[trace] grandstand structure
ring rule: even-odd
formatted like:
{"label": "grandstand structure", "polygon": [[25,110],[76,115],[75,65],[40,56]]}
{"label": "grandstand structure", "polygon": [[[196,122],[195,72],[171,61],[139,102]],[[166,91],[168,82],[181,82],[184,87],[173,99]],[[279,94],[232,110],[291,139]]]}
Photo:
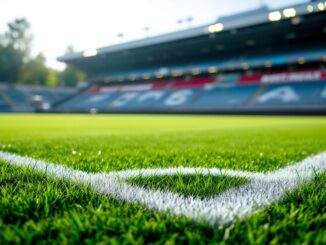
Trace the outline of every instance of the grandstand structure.
{"label": "grandstand structure", "polygon": [[308,3],[295,5],[280,9],[270,9],[265,7],[220,18],[214,23],[177,32],[66,55],[57,59],[74,66],[86,72],[89,76],[91,86],[56,104],[52,111],[59,112],[103,112],[134,113],[301,113],[326,114],[326,1],[313,1]]}
{"label": "grandstand structure", "polygon": [[9,112],[25,112],[46,111],[51,110],[52,106],[56,103],[60,102],[76,93],[77,90],[73,88],[53,88],[41,87],[18,85],[12,85],[4,83],[0,83],[0,113]]}

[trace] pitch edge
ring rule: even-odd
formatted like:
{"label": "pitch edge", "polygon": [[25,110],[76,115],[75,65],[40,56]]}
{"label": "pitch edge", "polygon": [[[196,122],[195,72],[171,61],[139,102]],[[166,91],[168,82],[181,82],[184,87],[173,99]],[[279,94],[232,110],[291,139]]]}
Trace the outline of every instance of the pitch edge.
{"label": "pitch edge", "polygon": [[[89,173],[82,171],[72,169],[43,161],[6,152],[0,151],[0,159],[12,165],[25,167],[62,179],[69,180],[75,183],[87,185],[99,194],[107,195],[122,201],[146,205],[149,209],[161,212],[167,212],[173,215],[188,217],[196,221],[204,220],[209,224],[213,226],[230,223],[236,219],[245,217],[250,215],[257,210],[265,207],[274,202],[283,198],[287,192],[291,192],[303,182],[311,179],[317,174],[326,170],[326,151],[309,157],[299,162],[273,172],[264,173],[227,170],[215,168],[185,168],[147,169],[129,170],[105,173]],[[193,174],[198,173],[205,175],[224,175],[232,177],[245,177],[251,180],[248,184],[232,188],[218,195],[202,199],[181,196],[175,193],[149,189],[127,183],[126,179],[140,175],[145,176],[187,174]]]}

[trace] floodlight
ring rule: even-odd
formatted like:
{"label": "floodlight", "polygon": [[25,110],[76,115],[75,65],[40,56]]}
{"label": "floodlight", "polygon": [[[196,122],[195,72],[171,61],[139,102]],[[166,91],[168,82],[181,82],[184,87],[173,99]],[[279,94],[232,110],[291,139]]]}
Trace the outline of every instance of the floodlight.
{"label": "floodlight", "polygon": [[270,61],[266,61],[265,64],[266,69],[267,68],[271,68],[272,66],[272,62]]}
{"label": "floodlight", "polygon": [[160,79],[164,77],[165,76],[161,73],[157,73],[156,76],[156,78]]}
{"label": "floodlight", "polygon": [[97,53],[97,49],[89,49],[91,50],[87,50],[83,52],[83,57],[89,57],[96,56],[98,52]]}
{"label": "floodlight", "polygon": [[176,71],[172,71],[172,76],[175,77],[179,77],[183,75],[183,72],[180,70],[174,70]]}
{"label": "floodlight", "polygon": [[306,63],[305,58],[304,57],[300,57],[298,60],[298,64],[302,65]]}
{"label": "floodlight", "polygon": [[325,5],[323,3],[319,3],[317,6],[320,11],[324,11],[325,9]]}
{"label": "floodlight", "polygon": [[212,66],[208,68],[208,73],[213,74],[218,72],[218,68],[214,66]]}
{"label": "floodlight", "polygon": [[133,81],[137,79],[137,75],[133,74],[132,73],[129,77],[130,80]]}
{"label": "floodlight", "polygon": [[314,11],[314,7],[312,5],[308,5],[307,7],[307,11],[310,13],[312,13]]}
{"label": "floodlight", "polygon": [[282,17],[280,12],[278,11],[273,11],[275,12],[270,12],[268,17],[270,21],[277,21],[281,20],[281,16]]}
{"label": "floodlight", "polygon": [[293,8],[288,8],[283,10],[283,15],[287,18],[295,17],[296,15],[296,10]]}
{"label": "floodlight", "polygon": [[244,70],[248,70],[250,67],[248,63],[243,63],[242,66],[243,71]]}
{"label": "floodlight", "polygon": [[224,27],[225,26],[221,23],[215,23],[217,24],[210,25],[208,28],[208,32],[210,33],[214,33],[218,32],[223,31]]}
{"label": "floodlight", "polygon": [[144,80],[149,80],[150,79],[150,75],[148,74],[144,74],[143,77]]}
{"label": "floodlight", "polygon": [[191,70],[191,74],[194,75],[200,75],[201,74],[201,70],[199,68],[195,68]]}

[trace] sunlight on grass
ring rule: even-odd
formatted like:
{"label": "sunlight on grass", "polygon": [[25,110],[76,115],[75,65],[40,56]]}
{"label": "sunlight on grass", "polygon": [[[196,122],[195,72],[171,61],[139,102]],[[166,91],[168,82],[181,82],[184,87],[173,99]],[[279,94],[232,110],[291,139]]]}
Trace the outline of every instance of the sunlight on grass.
{"label": "sunlight on grass", "polygon": [[206,176],[202,176],[201,174],[191,175],[185,175],[180,174],[172,176],[164,176],[136,177],[128,179],[127,181],[132,184],[141,186],[152,189],[158,189],[164,191],[169,191],[178,193],[184,196],[191,196],[196,197],[203,198],[211,196],[216,195],[230,188],[238,186],[245,184],[249,182],[248,180],[244,178],[224,176],[214,176],[210,175]]}
{"label": "sunlight on grass", "polygon": [[[220,116],[120,115],[0,115],[0,150],[15,153],[90,172],[106,172],[127,169],[179,167],[212,167],[263,172],[272,171],[303,159],[309,156],[326,150],[326,117]],[[324,173],[287,196],[284,201],[228,226],[212,228],[205,223],[196,223],[186,218],[150,211],[145,206],[123,203],[110,197],[98,195],[88,188],[52,178],[27,169],[10,166],[0,160],[0,244],[34,244],[40,241],[48,243],[63,244],[71,243],[134,244],[156,243],[163,244],[238,244],[326,244],[325,226],[326,174]],[[149,188],[167,190],[181,194],[203,198],[246,183],[246,179],[194,175],[190,176],[179,175],[133,179],[131,183]]]}

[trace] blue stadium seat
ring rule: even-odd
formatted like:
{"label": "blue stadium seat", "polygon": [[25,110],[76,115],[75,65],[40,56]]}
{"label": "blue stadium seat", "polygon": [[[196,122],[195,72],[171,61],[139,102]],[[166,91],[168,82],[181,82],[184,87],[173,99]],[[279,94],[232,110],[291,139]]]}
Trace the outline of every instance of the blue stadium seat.
{"label": "blue stadium seat", "polygon": [[7,107],[0,107],[0,113],[5,113],[12,112],[12,109],[11,108],[6,106]]}
{"label": "blue stadium seat", "polygon": [[[60,88],[60,89],[41,87],[36,87],[20,85],[17,85],[14,87],[4,84],[1,88],[2,97],[0,94],[0,105],[1,109],[0,112],[29,112],[34,110],[34,109],[31,103],[34,96],[38,95],[42,96],[44,102],[52,104],[73,95],[76,91],[73,89]],[[4,100],[3,96],[10,101]],[[8,104],[9,102],[10,106]]]}
{"label": "blue stadium seat", "polygon": [[156,108],[164,98],[166,98],[169,93],[167,90],[153,90],[149,91],[145,91],[139,94],[138,97],[133,100],[133,103],[130,103],[129,106],[131,108]]}
{"label": "blue stadium seat", "polygon": [[111,94],[107,93],[96,93],[86,92],[82,94],[63,104],[60,108],[65,109],[69,109],[73,110],[74,109],[87,110],[93,108],[99,108],[97,109],[103,108],[107,108],[110,102],[110,101],[114,99],[116,95]]}
{"label": "blue stadium seat", "polygon": [[11,99],[14,104],[20,105],[24,105],[28,103],[29,102],[30,94],[24,91],[24,92],[14,88],[9,88],[3,92]]}
{"label": "blue stadium seat", "polygon": [[109,106],[110,102],[116,98],[118,96],[117,93],[96,93],[98,94],[94,94],[89,98],[82,104],[86,109],[94,108],[105,109]]}
{"label": "blue stadium seat", "polygon": [[207,91],[195,101],[194,100],[193,106],[196,108],[208,108],[231,107],[241,107],[245,106],[250,99],[258,89],[258,85],[242,85],[225,88],[213,88]]}
{"label": "blue stadium seat", "polygon": [[86,111],[92,108],[96,108],[102,111],[156,111],[169,111],[174,112],[180,110],[191,110],[198,111],[202,110],[235,109],[251,109],[273,108],[286,108],[283,106],[302,106],[306,108],[310,106],[316,107],[325,106],[326,102],[326,81],[304,82],[293,82],[273,84],[268,85],[259,83],[253,84],[239,84],[239,74],[228,74],[223,82],[210,84],[203,86],[196,87],[166,88],[148,88],[144,90],[140,90],[137,88],[129,88],[130,85],[122,85],[116,90],[112,89],[108,85],[89,90],[60,105],[57,109],[75,111]]}
{"label": "blue stadium seat", "polygon": [[56,100],[55,96],[54,95],[51,91],[47,90],[42,90],[40,91],[33,91],[33,95],[40,95],[42,96],[44,101],[51,103],[55,102]]}
{"label": "blue stadium seat", "polygon": [[196,89],[184,88],[182,89],[154,90],[146,91],[138,91],[122,92],[115,96],[115,97],[108,106],[112,109],[132,110],[135,109],[153,109],[157,108],[159,109],[174,108],[178,108],[187,106],[192,100],[202,89]]}
{"label": "blue stadium seat", "polygon": [[83,103],[87,100],[92,97],[93,94],[88,93],[84,93],[82,94],[77,96],[69,100],[63,104],[58,107],[60,109],[66,109],[70,110],[75,109],[83,109]]}
{"label": "blue stadium seat", "polygon": [[192,102],[196,97],[200,95],[203,90],[204,89],[198,88],[185,88],[181,89],[178,89],[168,90],[169,93],[167,95],[164,99],[160,100],[157,104],[158,107],[161,107],[166,109],[171,108],[171,109],[176,108],[181,108],[190,107]]}
{"label": "blue stadium seat", "polygon": [[85,101],[89,100],[93,95],[94,94],[87,94],[89,93],[85,94],[79,95],[71,100],[64,104],[64,108],[73,109],[81,109],[85,107],[84,105]]}
{"label": "blue stadium seat", "polygon": [[3,107],[7,105],[6,101],[1,97],[3,96],[0,96],[0,107]]}
{"label": "blue stadium seat", "polygon": [[122,92],[118,93],[108,106],[113,109],[121,109],[144,108],[156,106],[154,105],[157,104],[157,100],[160,100],[162,95],[162,90],[159,92],[153,90],[151,91],[134,91]]}
{"label": "blue stadium seat", "polygon": [[325,105],[326,101],[326,91],[325,93],[326,83],[324,82],[321,81],[317,82],[294,83],[282,84],[278,84],[268,85],[261,95],[257,97],[255,101],[254,106],[262,106],[266,107],[271,106],[295,106],[302,105],[300,106],[319,105]]}
{"label": "blue stadium seat", "polygon": [[53,101],[50,102],[52,103],[56,103],[66,99],[72,96],[77,92],[75,91],[57,91],[53,90],[55,91],[51,91],[53,97]]}

